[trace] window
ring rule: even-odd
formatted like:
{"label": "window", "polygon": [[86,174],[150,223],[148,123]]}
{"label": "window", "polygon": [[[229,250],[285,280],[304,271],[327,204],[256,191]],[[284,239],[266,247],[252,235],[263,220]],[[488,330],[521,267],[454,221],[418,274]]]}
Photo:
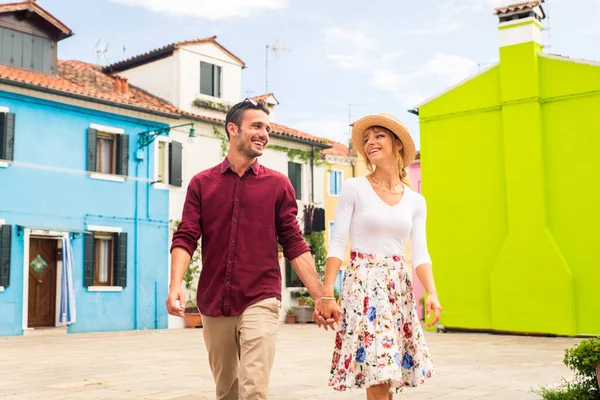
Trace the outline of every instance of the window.
{"label": "window", "polygon": [[329,195],[339,195],[341,191],[342,181],[342,171],[331,170],[330,172],[329,170]]}
{"label": "window", "polygon": [[331,245],[331,239],[333,238],[334,232],[334,223],[335,222],[331,221],[329,223],[329,242]]}
{"label": "window", "polygon": [[159,139],[157,142],[157,158],[156,167],[157,173],[156,178],[156,182],[170,185],[180,187],[182,186],[182,145],[180,142],[163,140]]}
{"label": "window", "polygon": [[97,232],[90,232],[85,234],[84,245],[84,286],[88,287],[93,286],[112,286],[125,287],[127,280],[127,233]]}
{"label": "window", "polygon": [[97,133],[97,159],[96,172],[111,174],[115,174],[116,168],[115,158],[116,148],[116,139],[114,134]]}
{"label": "window", "polygon": [[286,288],[287,287],[304,287],[304,285],[292,267],[290,262],[286,258],[285,263]]}
{"label": "window", "polygon": [[203,94],[219,98],[221,97],[221,67],[219,66],[204,62],[200,62],[200,93]]}
{"label": "window", "polygon": [[288,162],[288,176],[295,191],[297,201],[302,199],[302,165],[298,163]]}
{"label": "window", "polygon": [[97,234],[94,239],[95,256],[94,259],[94,273],[93,286],[112,286],[113,282],[113,268],[114,238],[111,234]]}
{"label": "window", "polygon": [[0,160],[14,161],[14,145],[15,123],[15,114],[4,111],[5,112],[0,111]]}
{"label": "window", "polygon": [[101,130],[94,128],[88,128],[88,141],[87,170],[90,172],[96,172],[105,174],[122,175],[128,176],[129,144],[129,135]]}

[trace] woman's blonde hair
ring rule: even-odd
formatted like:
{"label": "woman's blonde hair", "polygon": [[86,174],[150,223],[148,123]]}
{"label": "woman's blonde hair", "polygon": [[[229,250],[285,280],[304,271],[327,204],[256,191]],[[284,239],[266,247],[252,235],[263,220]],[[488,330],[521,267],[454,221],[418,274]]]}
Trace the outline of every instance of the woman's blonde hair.
{"label": "woman's blonde hair", "polygon": [[[399,177],[402,183],[407,186],[412,188],[411,182],[408,177],[408,173],[406,169],[407,166],[404,166],[403,159],[404,147],[400,139],[388,129],[384,127],[378,126],[372,126],[365,131],[364,136],[365,137],[371,132],[375,133],[382,132],[392,136],[394,149],[400,148],[400,150],[395,152],[396,159],[399,173]],[[374,172],[374,168],[372,163],[368,159],[365,153],[364,160],[365,164],[367,168],[370,172]]]}

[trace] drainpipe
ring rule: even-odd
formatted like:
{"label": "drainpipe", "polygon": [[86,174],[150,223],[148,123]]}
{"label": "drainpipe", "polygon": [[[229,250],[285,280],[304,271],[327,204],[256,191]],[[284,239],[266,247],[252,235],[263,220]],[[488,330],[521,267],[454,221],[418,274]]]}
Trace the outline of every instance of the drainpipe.
{"label": "drainpipe", "polygon": [[310,197],[312,205],[314,202],[314,189],[315,191],[314,182],[314,164],[315,148],[313,144],[311,147],[311,195]]}
{"label": "drainpipe", "polygon": [[139,169],[141,161],[140,157],[136,157],[135,184],[135,194],[134,217],[134,303],[134,329],[137,330],[138,328],[138,229],[139,209],[138,202],[139,180],[137,179],[139,176]]}

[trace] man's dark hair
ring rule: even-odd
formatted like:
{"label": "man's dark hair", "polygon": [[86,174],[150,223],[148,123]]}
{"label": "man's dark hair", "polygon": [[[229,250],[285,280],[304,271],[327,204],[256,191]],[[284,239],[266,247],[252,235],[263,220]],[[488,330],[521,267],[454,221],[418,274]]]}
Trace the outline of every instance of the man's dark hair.
{"label": "man's dark hair", "polygon": [[226,116],[225,124],[225,128],[228,139],[230,137],[230,133],[227,127],[230,122],[235,124],[239,128],[245,112],[247,109],[260,110],[264,112],[268,115],[270,115],[268,108],[262,103],[257,102],[252,99],[247,98],[243,101],[238,103],[231,107]]}

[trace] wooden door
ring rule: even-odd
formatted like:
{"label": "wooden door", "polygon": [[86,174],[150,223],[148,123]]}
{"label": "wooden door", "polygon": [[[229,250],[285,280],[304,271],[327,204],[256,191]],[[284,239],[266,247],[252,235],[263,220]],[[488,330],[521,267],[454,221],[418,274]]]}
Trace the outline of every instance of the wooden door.
{"label": "wooden door", "polygon": [[28,327],[42,327],[55,326],[57,271],[57,239],[50,239],[30,238],[29,267]]}

